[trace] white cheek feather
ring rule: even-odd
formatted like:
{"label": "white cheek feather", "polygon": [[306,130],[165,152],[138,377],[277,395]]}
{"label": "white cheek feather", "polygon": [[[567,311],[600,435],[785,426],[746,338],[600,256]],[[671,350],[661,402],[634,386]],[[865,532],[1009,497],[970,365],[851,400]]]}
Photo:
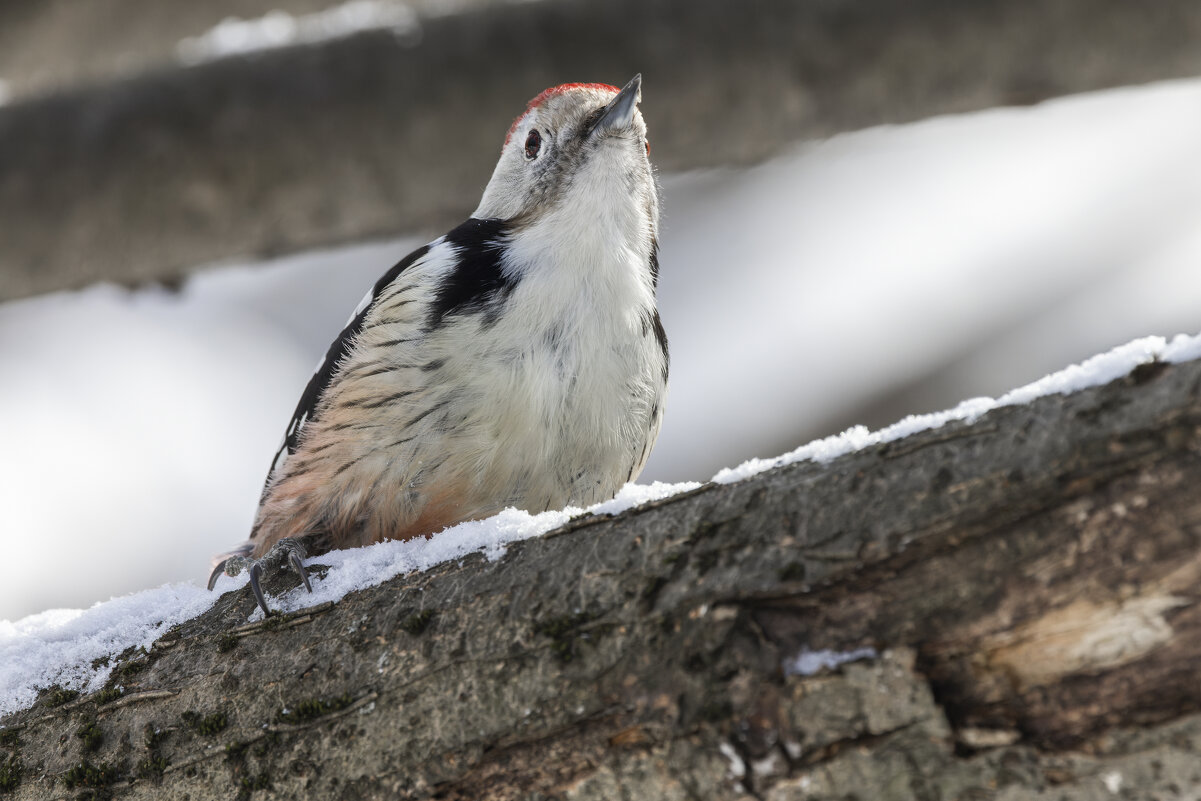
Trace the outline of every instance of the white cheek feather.
{"label": "white cheek feather", "polygon": [[481,202],[471,216],[478,219],[505,219],[513,217],[521,212],[523,203],[528,194],[531,181],[528,163],[512,145],[506,145],[481,198]]}

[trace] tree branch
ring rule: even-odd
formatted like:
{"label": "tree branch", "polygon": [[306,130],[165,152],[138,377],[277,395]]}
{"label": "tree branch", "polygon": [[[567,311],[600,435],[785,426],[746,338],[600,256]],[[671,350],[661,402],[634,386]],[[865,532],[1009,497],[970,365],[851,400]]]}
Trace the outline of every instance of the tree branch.
{"label": "tree branch", "polygon": [[[90,780],[115,797],[227,798],[269,787],[273,798],[722,798],[968,797],[1085,799],[1124,785],[1156,798],[1200,790],[1201,688],[1194,675],[1201,652],[1201,493],[1201,362],[1144,367],[1105,387],[994,410],[974,423],[956,423],[821,464],[792,464],[732,485],[710,485],[613,518],[588,518],[514,546],[496,563],[477,556],[354,593],[338,603],[240,629],[255,602],[242,588],[138,658],[145,666],[123,679],[130,705],[85,698],[66,708],[39,704],[4,721],[20,742],[2,744],[25,768],[14,798],[54,798]],[[834,669],[802,676],[797,656],[833,663],[853,650],[855,659]],[[74,733],[92,721],[103,738],[92,752]]]}

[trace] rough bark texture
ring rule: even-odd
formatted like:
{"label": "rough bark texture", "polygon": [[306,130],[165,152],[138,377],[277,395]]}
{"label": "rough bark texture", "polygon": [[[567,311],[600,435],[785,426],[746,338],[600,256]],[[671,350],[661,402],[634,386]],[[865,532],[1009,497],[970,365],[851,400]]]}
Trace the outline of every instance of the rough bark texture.
{"label": "rough bark texture", "polygon": [[[543,87],[570,80],[622,82],[641,70],[655,162],[665,171],[758,161],[799,140],[877,124],[1018,103],[1099,88],[1201,74],[1201,5],[1184,0],[1160,0],[1152,6],[1121,0],[756,0],[732,4],[724,0],[559,0],[539,3],[470,3],[463,14],[419,17],[419,27],[401,36],[382,32],[186,68],[169,66],[0,108],[0,300],[106,280],[129,282],[174,279],[200,263],[242,255],[278,253],[381,235],[444,230],[473,209],[498,155],[502,133],[527,99]],[[72,17],[103,14],[87,3],[47,5],[65,19],[52,30],[72,30]],[[145,25],[167,12],[147,13],[141,0],[105,0],[113,15],[129,7]],[[20,2],[0,13],[14,31],[41,6]]]}
{"label": "rough bark texture", "polygon": [[[1108,386],[994,411],[972,424],[953,424],[822,464],[793,464],[729,486],[711,485],[613,518],[591,517],[513,547],[496,563],[474,557],[352,594],[337,604],[243,626],[254,604],[246,589],[234,592],[142,654],[124,655],[112,681],[125,689],[54,705],[54,693],[7,719],[1,746],[14,798],[109,797],[123,798],[760,799],[1193,799],[1201,792],[1201,604],[1201,361],[1175,366],[1149,364]],[[796,656],[825,649],[843,653],[865,648],[858,661],[806,676],[793,668]]]}

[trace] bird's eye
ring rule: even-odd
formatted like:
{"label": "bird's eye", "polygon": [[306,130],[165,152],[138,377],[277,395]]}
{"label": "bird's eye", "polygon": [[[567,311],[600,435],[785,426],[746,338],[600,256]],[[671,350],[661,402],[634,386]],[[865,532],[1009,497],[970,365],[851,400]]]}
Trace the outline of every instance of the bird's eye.
{"label": "bird's eye", "polygon": [[651,150],[650,143],[649,145],[649,140],[645,140],[645,147],[646,155],[649,157]]}
{"label": "bird's eye", "polygon": [[537,129],[533,129],[529,133],[526,139],[524,149],[525,155],[527,159],[533,159],[538,155],[542,141],[541,135]]}

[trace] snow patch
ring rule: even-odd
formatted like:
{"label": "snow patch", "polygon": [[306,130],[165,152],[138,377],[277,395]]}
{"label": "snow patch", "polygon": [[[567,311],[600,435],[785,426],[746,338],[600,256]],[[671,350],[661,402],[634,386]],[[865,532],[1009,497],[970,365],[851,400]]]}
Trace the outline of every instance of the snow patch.
{"label": "snow patch", "polygon": [[[206,612],[224,592],[243,587],[249,579],[244,575],[234,578],[221,575],[214,593],[189,583],[170,584],[96,604],[87,610],[50,610],[14,622],[0,621],[0,717],[30,706],[36,699],[38,689],[56,684],[85,693],[101,688],[112,667],[93,668],[93,661],[138,646],[148,647],[172,626]],[[459,524],[432,537],[405,542],[392,541],[322,555],[316,561],[332,568],[323,580],[313,576],[311,595],[300,589],[275,599],[273,605],[286,612],[345,597],[348,593],[381,583],[400,574],[426,569],[479,552],[492,561],[500,558],[509,544],[544,534],[583,514],[614,515],[638,505],[697,488],[698,482],[678,484],[627,485],[611,500],[586,509],[574,508],[534,515],[510,508],[491,518]],[[257,608],[251,620],[262,618]]]}
{"label": "snow patch", "polygon": [[176,45],[176,56],[184,64],[193,65],[235,55],[342,38],[367,30],[391,30],[398,35],[412,36],[419,33],[420,27],[415,12],[406,4],[397,0],[351,0],[320,12],[296,16],[282,10],[274,10],[262,17],[248,20],[233,17],[227,18],[202,35],[183,39]]}
{"label": "snow patch", "polygon": [[1114,770],[1107,773],[1101,777],[1102,781],[1109,793],[1116,795],[1120,792],[1123,785],[1123,775],[1118,771]]}
{"label": "snow patch", "polygon": [[805,649],[790,658],[786,658],[783,662],[783,670],[786,676],[812,676],[824,670],[833,670],[846,663],[863,660],[877,659],[879,655],[875,648],[864,647],[847,652],[837,652],[830,650],[824,650],[812,651]]}
{"label": "snow patch", "polygon": [[172,584],[96,604],[86,610],[55,609],[29,616],[15,622],[0,621],[0,716],[28,707],[36,700],[38,689],[55,684],[85,692],[98,690],[109,676],[113,666],[91,667],[94,660],[118,654],[132,646],[148,647],[172,626],[193,618],[209,609],[219,596],[200,587],[187,584]]}
{"label": "snow patch", "polygon": [[734,483],[774,468],[807,460],[823,463],[869,446],[890,442],[955,421],[972,422],[993,409],[1027,403],[1051,394],[1069,394],[1086,388],[1104,385],[1127,374],[1137,366],[1155,361],[1180,363],[1201,358],[1201,334],[1190,336],[1181,334],[1168,343],[1163,337],[1155,336],[1138,339],[1044,377],[1025,386],[1012,390],[996,399],[984,397],[966,400],[950,410],[910,416],[882,429],[871,431],[862,426],[855,426],[839,434],[811,442],[783,455],[769,459],[751,459],[736,467],[721,469],[712,480],[721,484]]}
{"label": "snow patch", "polygon": [[656,481],[648,485],[626,484],[613,499],[600,503],[589,508],[589,512],[595,514],[616,515],[635,507],[663,499],[670,496],[694,490],[702,486],[701,482],[691,482],[669,483]]}
{"label": "snow patch", "polygon": [[[337,601],[352,592],[380,584],[398,575],[424,571],[443,563],[464,558],[474,553],[481,553],[491,561],[500,559],[510,544],[538,536],[565,525],[572,519],[585,514],[616,515],[637,506],[701,487],[697,482],[674,484],[656,482],[650,485],[627,484],[610,500],[585,509],[575,507],[535,514],[509,507],[491,518],[459,524],[430,537],[406,541],[386,541],[363,547],[330,552],[313,560],[331,568],[324,578],[312,577],[312,594],[298,587],[281,597],[272,598],[272,606],[286,612],[295,611],[328,601]],[[234,588],[224,586],[222,576],[215,588],[221,591]],[[250,620],[261,619],[262,611],[256,609]]]}
{"label": "snow patch", "polygon": [[1167,345],[1160,357],[1162,361],[1173,364],[1178,364],[1201,359],[1201,334],[1194,336],[1178,335]]}

